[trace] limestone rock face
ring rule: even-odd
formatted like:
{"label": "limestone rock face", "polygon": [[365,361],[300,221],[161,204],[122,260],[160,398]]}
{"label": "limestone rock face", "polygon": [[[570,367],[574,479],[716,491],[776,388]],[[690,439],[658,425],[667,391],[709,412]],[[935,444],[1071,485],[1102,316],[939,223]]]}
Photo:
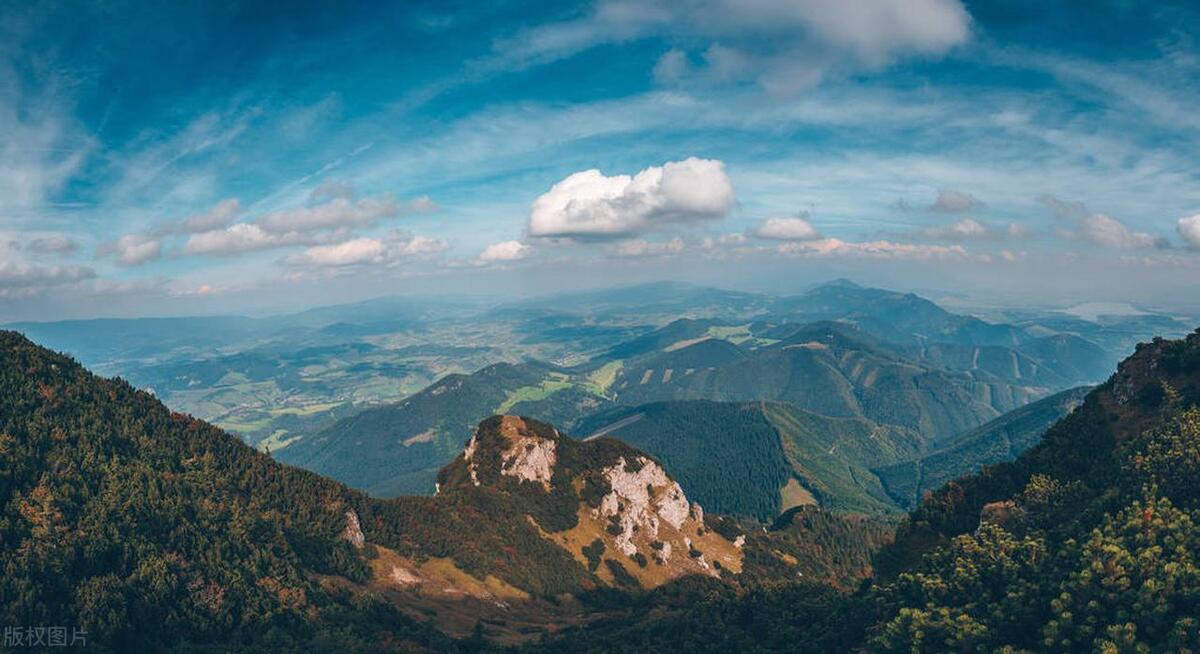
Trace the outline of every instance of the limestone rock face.
{"label": "limestone rock face", "polygon": [[565,436],[549,424],[506,414],[486,419],[474,432],[461,456],[439,473],[439,497],[447,495],[483,499],[513,514],[504,518],[532,526],[541,537],[565,549],[591,576],[590,583],[625,585],[635,582],[644,588],[652,588],[690,574],[719,577],[740,572],[744,555],[734,536],[723,536],[707,526],[702,508],[688,499],[683,489],[655,459],[616,439],[604,438],[582,441]]}
{"label": "limestone rock face", "polygon": [[630,466],[623,456],[616,464],[604,470],[603,474],[611,486],[611,492],[604,496],[597,511],[598,517],[614,519],[622,531],[615,538],[617,547],[628,556],[634,556],[638,551],[632,540],[635,532],[640,532],[655,540],[659,533],[660,524],[664,522],[679,531],[691,512],[691,506],[678,483],[670,479],[659,465],[645,457],[637,457]]}
{"label": "limestone rock face", "polygon": [[[556,453],[557,441],[537,435],[529,430],[521,418],[513,416],[504,416],[501,420],[498,432],[503,441],[500,455],[501,463],[499,473],[525,481],[535,482],[542,485],[544,489],[549,490],[557,458]],[[467,462],[472,482],[477,486],[480,486],[479,469],[480,463],[477,458],[480,434],[477,429],[464,451],[464,458]]]}
{"label": "limestone rock face", "polygon": [[346,524],[345,528],[341,535],[341,539],[345,540],[358,549],[363,549],[365,542],[365,537],[362,531],[358,515],[354,510],[350,509],[345,512]]}

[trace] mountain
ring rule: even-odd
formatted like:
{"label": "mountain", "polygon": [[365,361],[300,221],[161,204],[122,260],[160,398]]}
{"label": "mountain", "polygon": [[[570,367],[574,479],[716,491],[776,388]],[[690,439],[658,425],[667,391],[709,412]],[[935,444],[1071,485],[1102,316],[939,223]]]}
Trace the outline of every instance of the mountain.
{"label": "mountain", "polygon": [[753,402],[739,403],[696,400],[654,403],[633,407],[614,408],[585,418],[577,427],[577,433],[588,438],[615,437],[657,457],[689,493],[711,509],[724,514],[752,516],[767,522],[794,506],[817,505],[841,512],[887,513],[897,510],[870,468],[881,463],[904,460],[920,450],[921,438],[901,428],[883,427],[860,418],[833,418],[813,414],[782,403]]}
{"label": "mountain", "polygon": [[42,349],[12,332],[0,332],[0,500],[2,506],[0,564],[6,572],[0,582],[0,618],[10,625],[72,625],[87,633],[88,643],[102,651],[166,651],[201,647],[250,651],[362,649],[389,639],[395,649],[450,646],[450,641],[363,593],[347,593],[325,580],[354,585],[369,579],[370,567],[339,534],[348,528],[348,516],[364,509],[371,501],[335,482],[275,462],[215,428],[166,409],[151,396],[121,381],[94,377],[72,360]]}
{"label": "mountain", "polygon": [[700,602],[662,606],[638,619],[587,624],[550,643],[545,652],[602,652],[608,643],[635,642],[646,648],[712,652],[746,649],[758,651],[1107,651],[1196,651],[1200,644],[1195,618],[1200,607],[1200,406],[1200,331],[1176,342],[1160,339],[1139,346],[1110,379],[1087,394],[1081,406],[1048,429],[1039,444],[1013,460],[948,483],[925,499],[900,526],[895,541],[878,555],[875,579],[854,593],[840,594],[801,583],[754,590],[748,593],[714,592]]}
{"label": "mountain", "polygon": [[343,419],[276,452],[279,459],[340,480],[378,496],[390,497],[402,494],[432,494],[438,470],[455,458],[479,421],[491,414],[533,410],[539,417],[549,420],[572,419],[599,403],[593,394],[570,383],[568,376],[551,366],[539,363],[501,364],[491,365],[473,374],[450,374],[419,393],[394,404],[368,409]]}
{"label": "mountain", "polygon": [[1013,459],[1040,441],[1043,433],[1052,425],[1076,408],[1091,389],[1086,386],[1061,392],[1026,405],[952,439],[936,452],[923,455],[919,459],[897,463],[873,470],[883,484],[888,494],[907,510],[913,508],[925,492],[937,489],[946,483],[964,475],[976,472],[983,466]]}
{"label": "mountain", "polygon": [[1200,331],[1176,341],[1160,339],[1140,345],[1110,379],[1088,394],[1080,407],[1046,431],[1041,443],[1015,460],[951,482],[924,500],[899,529],[896,541],[880,557],[884,583],[874,595],[879,614],[865,635],[871,650],[921,649],[923,643],[937,643],[958,651],[1033,650],[1076,651],[1189,651],[1200,645],[1194,617],[1200,608],[1200,527],[1200,453]]}
{"label": "mountain", "polygon": [[555,294],[505,304],[500,310],[522,312],[549,310],[579,316],[599,316],[623,318],[636,317],[644,321],[648,317],[658,316],[733,319],[764,312],[773,300],[772,296],[700,286],[686,283],[668,281],[613,288]]}
{"label": "mountain", "polygon": [[[609,407],[696,400],[742,403],[766,401],[820,416],[847,419],[839,425],[858,424],[921,437],[918,445],[905,444],[906,457],[942,443],[1043,395],[1063,381],[1040,364],[1009,351],[989,346],[928,346],[924,353],[893,344],[845,323],[825,322],[800,325],[727,325],[709,320],[681,319],[617,345],[588,364],[568,368],[533,362],[491,365],[471,375],[452,374],[404,400],[339,419],[323,429],[290,441],[275,453],[281,461],[303,466],[384,498],[406,493],[431,493],[436,472],[453,458],[477,422],[494,413],[516,413],[559,424],[576,434],[579,420]],[[872,473],[861,467],[894,464],[901,458],[851,462],[860,478],[828,491],[827,499],[840,508],[871,511],[896,509]],[[782,508],[767,501],[750,512],[770,519]],[[948,348],[959,348],[960,371],[948,363]],[[740,513],[745,507],[721,503],[722,509]],[[838,463],[835,476],[846,476],[848,468]],[[1022,362],[1026,377],[1014,371],[1014,362]]]}
{"label": "mountain", "polygon": [[652,457],[614,439],[571,440],[547,424],[511,416],[493,416],[477,426],[466,448],[438,475],[439,495],[378,501],[310,472],[283,465],[208,424],[169,410],[151,396],[120,380],[95,377],[73,360],[38,347],[16,333],[1,332],[0,342],[0,537],[6,545],[0,552],[0,617],[12,625],[76,625],[99,651],[458,651],[483,646],[446,637],[477,635],[501,644],[527,643],[541,635],[580,628],[599,615],[615,615],[663,593],[680,601],[714,589],[741,588],[798,575],[848,586],[870,572],[869,555],[888,538],[880,524],[817,512],[789,515],[771,529],[748,529],[735,520],[706,514]]}
{"label": "mountain", "polygon": [[865,288],[844,280],[836,280],[831,283],[818,286],[801,295],[779,299],[773,308],[773,315],[786,316],[792,322],[810,322],[826,320],[849,322],[893,342],[904,344],[927,341],[977,345],[1014,346],[1022,340],[1018,329],[1010,325],[988,323],[977,318],[950,313],[931,301],[912,293],[902,293],[874,288]]}
{"label": "mountain", "polygon": [[1000,380],[977,381],[970,375],[934,367],[907,357],[904,352],[847,324],[829,322],[795,326],[788,337],[753,347],[742,346],[725,339],[711,337],[691,339],[622,362],[611,388],[620,404],[640,404],[666,400],[775,401],[788,403],[810,412],[835,417],[859,417],[920,432],[933,442],[974,427],[1045,393],[1043,388],[1008,383]]}

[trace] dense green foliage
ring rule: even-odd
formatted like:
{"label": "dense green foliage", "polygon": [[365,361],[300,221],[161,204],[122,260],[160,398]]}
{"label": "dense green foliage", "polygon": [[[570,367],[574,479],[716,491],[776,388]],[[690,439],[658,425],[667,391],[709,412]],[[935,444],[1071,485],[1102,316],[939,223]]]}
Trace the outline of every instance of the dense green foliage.
{"label": "dense green foliage", "polygon": [[768,522],[780,513],[780,489],[792,474],[776,432],[756,404],[739,404],[702,401],[651,404],[634,408],[621,408],[591,417],[579,426],[579,433],[587,434],[624,421],[624,426],[611,431],[611,435],[659,458],[688,495],[711,512],[756,517]]}
{"label": "dense green foliage", "polygon": [[192,645],[268,651],[309,647],[315,650],[393,648],[424,642],[450,644],[386,606],[321,583],[319,574],[361,581],[368,574],[364,563],[338,535],[345,526],[345,510],[361,505],[365,498],[315,474],[281,466],[213,427],[164,409],[154,398],[118,380],[97,379],[68,358],[48,353],[9,331],[0,333],[0,567],[0,619],[7,625],[64,625],[86,629],[93,647],[123,651],[185,649]]}
{"label": "dense green foliage", "polygon": [[909,517],[882,561],[889,567],[873,586],[850,595],[809,593],[783,601],[786,594],[801,592],[798,586],[731,596],[710,595],[710,599],[631,624],[595,626],[594,631],[556,644],[561,651],[633,650],[644,642],[664,650],[683,642],[688,650],[941,652],[1090,651],[1106,652],[1197,651],[1200,645],[1200,424],[1200,331],[1181,343],[1154,342],[1125,362],[1111,380],[1089,395],[1082,408],[1051,427],[1041,444],[1015,461],[951,483],[928,498]]}
{"label": "dense green foliage", "polygon": [[862,418],[832,418],[810,413],[782,403],[744,403],[695,400],[657,403],[602,412],[584,419],[577,428],[581,435],[600,433],[618,438],[658,457],[690,496],[712,512],[755,517],[768,523],[783,510],[781,488],[794,478],[823,506],[836,511],[882,513],[898,511],[870,467],[907,459],[919,450],[921,438],[905,429],[880,426]]}
{"label": "dense green foliage", "polygon": [[705,583],[697,579],[686,581],[634,600],[628,614],[590,626],[585,630],[568,632],[533,651],[548,653],[598,653],[695,652],[704,653],[829,652],[846,651],[846,644],[860,642],[871,615],[869,606],[861,599],[844,596],[828,586],[814,583],[785,583],[739,592],[730,587]]}

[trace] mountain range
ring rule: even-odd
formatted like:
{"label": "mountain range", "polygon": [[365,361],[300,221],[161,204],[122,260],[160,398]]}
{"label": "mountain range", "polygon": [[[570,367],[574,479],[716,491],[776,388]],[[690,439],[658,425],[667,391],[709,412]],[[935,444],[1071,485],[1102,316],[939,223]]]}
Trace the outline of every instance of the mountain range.
{"label": "mountain range", "polygon": [[[763,420],[782,435],[774,439],[798,447],[791,463],[773,455],[770,470],[793,470],[783,482],[791,500],[775,500],[781,491],[764,486],[738,500],[717,499],[723,510],[742,512],[741,501],[757,507],[749,513],[780,512],[805,493],[839,511],[901,512],[912,507],[919,494],[954,476],[1018,453],[1069,407],[1055,403],[1004,453],[964,446],[922,468],[907,462],[953,449],[975,429],[1053,393],[1102,379],[1114,356],[1075,333],[1054,333],[953,314],[918,296],[861,287],[840,279],[795,297],[761,298],[745,294],[688,291],[684,298],[733,311],[753,310],[755,319],[740,323],[709,318],[680,318],[592,353],[586,360],[570,365],[531,361],[492,364],[472,373],[453,373],[398,402],[372,407],[327,422],[308,433],[296,432],[272,451],[280,460],[320,472],[381,497],[432,493],[436,472],[455,456],[477,422],[494,413],[517,413],[560,425],[576,437],[587,437],[612,416],[654,415],[679,424],[687,413],[710,411],[694,401],[771,406]],[[643,306],[650,310],[678,310],[672,285],[656,285],[632,294],[624,306]],[[614,293],[597,293],[563,301],[560,309],[591,319],[593,312],[610,311],[620,300]],[[848,447],[825,454],[842,432],[884,434],[888,445],[878,450]],[[524,310],[545,310],[554,303],[548,300],[519,305]],[[825,420],[820,429],[794,427],[815,420]],[[651,420],[640,428],[652,431],[662,426]],[[703,439],[712,439],[721,429],[704,431]],[[681,403],[671,410],[656,406],[665,403]]]}
{"label": "mountain range", "polygon": [[[763,649],[1088,649],[1196,646],[1197,568],[1200,457],[1200,335],[1145,343],[1096,389],[1067,391],[922,453],[920,433],[866,419],[817,415],[787,403],[674,400],[628,407],[617,402],[578,423],[580,439],[534,418],[496,414],[481,421],[435,479],[435,495],[377,499],[311,472],[281,464],[217,428],[175,411],[122,380],[96,377],[71,358],[40,348],[16,333],[0,332],[0,478],[3,618],[13,624],[76,624],[103,650],[469,651],[504,646],[536,647],[544,651],[613,651],[621,641],[652,649],[684,647],[708,652],[754,645]],[[955,466],[964,458],[1004,456],[1037,441],[1011,462],[996,462],[927,493],[895,531],[842,501],[886,501],[890,465]],[[1038,439],[1031,435],[1059,412],[1069,412]],[[558,391],[539,398],[504,396],[502,403],[543,402]],[[575,374],[543,365],[540,378]],[[876,483],[862,484],[858,474],[876,474]]]}

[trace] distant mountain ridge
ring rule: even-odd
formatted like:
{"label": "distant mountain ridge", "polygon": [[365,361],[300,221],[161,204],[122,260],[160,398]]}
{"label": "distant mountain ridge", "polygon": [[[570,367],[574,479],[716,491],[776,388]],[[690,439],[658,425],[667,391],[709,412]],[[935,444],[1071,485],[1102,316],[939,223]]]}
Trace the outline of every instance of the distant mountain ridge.
{"label": "distant mountain ridge", "polygon": [[[755,304],[758,318],[748,323],[699,318],[680,318],[596,352],[590,360],[568,366],[530,362],[489,366],[473,374],[453,374],[398,403],[368,409],[274,450],[281,460],[314,469],[380,496],[432,492],[433,477],[455,454],[477,422],[490,414],[513,412],[552,422],[571,431],[591,414],[613,407],[680,401],[765,402],[790,405],[805,412],[832,418],[856,419],[917,434],[923,441],[908,454],[944,448],[950,439],[1046,395],[1103,376],[1108,355],[1093,344],[1070,334],[1029,334],[1020,329],[953,314],[918,296],[861,287],[844,280],[816,287],[804,295]],[[672,303],[677,285],[644,286],[629,302]],[[603,291],[574,298],[577,307],[606,307],[621,300],[618,293]],[[865,510],[893,510],[895,498],[873,496],[874,490],[854,502]],[[529,300],[522,310],[539,311],[552,305]],[[889,478],[895,489],[905,482],[897,467]],[[788,322],[799,317],[821,318],[815,322]],[[711,299],[710,289],[688,289]],[[892,466],[898,459],[871,463]],[[734,302],[750,301],[736,293]]]}

